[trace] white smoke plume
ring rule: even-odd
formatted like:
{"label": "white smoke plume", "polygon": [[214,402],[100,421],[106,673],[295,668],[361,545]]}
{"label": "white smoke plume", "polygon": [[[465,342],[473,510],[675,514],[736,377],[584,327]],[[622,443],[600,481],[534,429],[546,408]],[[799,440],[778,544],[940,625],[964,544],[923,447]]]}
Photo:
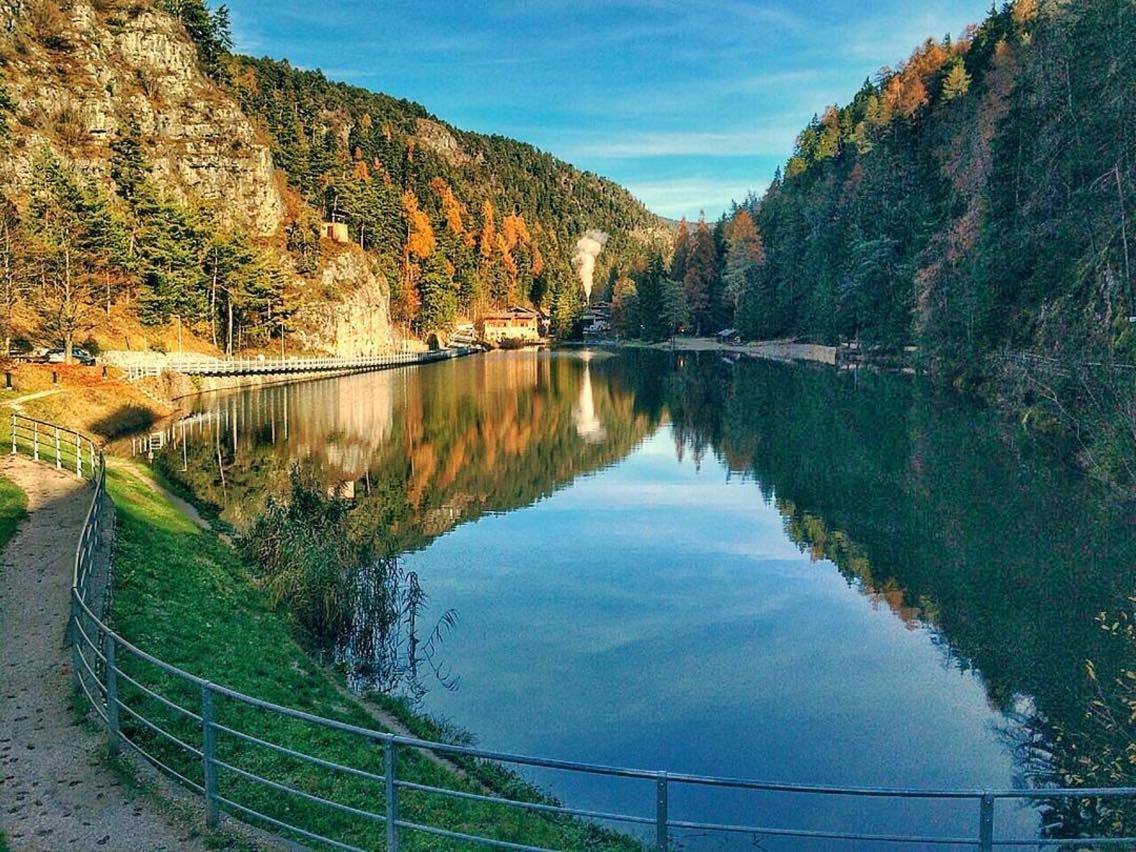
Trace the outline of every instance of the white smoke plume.
{"label": "white smoke plume", "polygon": [[587,231],[578,241],[573,259],[573,263],[585,292],[588,301],[590,301],[596,259],[604,247],[608,239],[608,235],[600,230],[591,229]]}

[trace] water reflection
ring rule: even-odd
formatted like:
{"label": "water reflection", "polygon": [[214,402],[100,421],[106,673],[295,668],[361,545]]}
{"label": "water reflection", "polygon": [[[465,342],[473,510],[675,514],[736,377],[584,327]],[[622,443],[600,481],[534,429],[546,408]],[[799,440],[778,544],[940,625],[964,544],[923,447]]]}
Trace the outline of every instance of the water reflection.
{"label": "water reflection", "polygon": [[574,414],[577,434],[586,441],[590,443],[602,442],[606,436],[603,425],[596,414],[594,393],[591,380],[591,353],[585,353],[582,359],[584,363],[584,372],[580,390],[579,400]]}
{"label": "water reflection", "polygon": [[[1066,468],[1053,454],[960,399],[916,382],[888,376],[844,376],[758,363],[742,364],[733,373],[703,359],[672,379],[676,432],[690,448],[711,447],[731,472],[751,476],[784,519],[786,534],[814,560],[834,564],[847,581],[877,605],[886,607],[909,629],[926,630],[950,667],[979,673],[990,706],[1005,718],[1000,734],[1017,767],[1018,784],[1122,784],[1124,776],[1098,772],[1100,737],[1088,733],[1100,687],[1085,676],[1086,660],[1119,679],[1133,666],[1132,645],[1102,630],[1097,614],[1123,609],[1132,590],[1136,540],[1132,506]],[[1074,837],[1087,830],[1121,831],[1131,816],[1103,813],[1099,802],[1051,802],[1042,811],[1047,836]],[[1113,741],[1129,739],[1126,725],[1114,728]]]}
{"label": "water reflection", "polygon": [[[650,353],[581,357],[515,352],[407,370],[202,398],[192,418],[174,427],[158,461],[240,528],[259,512],[266,495],[284,489],[293,460],[315,466],[327,489],[347,488],[354,534],[372,539],[377,555],[396,558],[397,595],[375,582],[376,599],[359,605],[337,647],[355,685],[405,691],[482,735],[486,745],[597,760],[787,780],[895,786],[1044,785],[1084,778],[1106,747],[1086,716],[1095,696],[1084,661],[1113,677],[1132,667],[1131,647],[1100,629],[1097,613],[1113,610],[1131,591],[1135,536],[1132,512],[976,407],[905,377],[844,374],[768,363]],[[1051,804],[1042,814],[1046,835],[1063,836],[1117,821],[1091,803]],[[771,812],[791,822],[842,815],[780,801]],[[566,789],[579,804],[611,807],[601,790]],[[908,815],[941,827],[970,826],[969,817]],[[1036,817],[1008,814],[999,826],[1035,827]],[[693,806],[732,816],[722,801],[690,800]],[[675,744],[691,729],[701,732],[688,750]]]}
{"label": "water reflection", "polygon": [[217,508],[223,519],[243,531],[259,516],[269,495],[286,493],[293,463],[321,478],[326,491],[351,501],[352,537],[366,542],[379,561],[356,567],[357,605],[336,643],[337,659],[345,663],[354,686],[401,692],[418,699],[432,682],[453,689],[461,681],[438,654],[444,639],[455,626],[458,614],[444,611],[419,635],[416,604],[427,596],[412,572],[404,572],[399,555],[422,547],[459,524],[531,504],[574,480],[622,458],[658,424],[658,414],[643,411],[627,388],[623,361],[608,356],[564,357],[521,351],[448,362],[427,370],[410,369],[201,397],[193,413],[167,430],[157,461],[168,475]]}

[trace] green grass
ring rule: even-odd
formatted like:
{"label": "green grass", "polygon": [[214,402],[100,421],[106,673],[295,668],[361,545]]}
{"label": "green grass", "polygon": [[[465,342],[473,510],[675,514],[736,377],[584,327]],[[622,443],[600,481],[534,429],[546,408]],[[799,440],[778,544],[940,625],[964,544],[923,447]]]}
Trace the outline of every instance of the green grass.
{"label": "green grass", "polygon": [[[334,673],[319,666],[295,641],[289,620],[271,610],[265,595],[256,588],[250,567],[213,533],[201,530],[130,472],[112,469],[107,481],[119,515],[113,618],[120,634],[163,659],[207,679],[275,703],[370,729],[379,729],[363,702],[346,696],[336,686]],[[537,846],[580,849],[639,849],[634,841],[581,821],[526,812],[519,808],[453,799],[419,791],[400,792],[402,819]],[[232,700],[217,699],[216,721],[260,738],[348,766],[382,775],[383,749],[366,739],[263,712]],[[221,760],[344,805],[382,813],[382,784],[316,767],[279,753],[218,733],[217,754]],[[276,818],[351,845],[382,849],[384,825],[355,816],[342,814],[222,771],[219,775],[219,794]],[[399,779],[472,792],[485,792],[482,787],[408,749],[399,755]],[[191,780],[201,783],[200,760],[145,728],[123,712],[123,728],[136,741]],[[122,700],[192,745],[200,746],[199,727],[121,680]],[[201,693],[122,652],[118,661],[125,671],[185,707],[199,711]],[[532,799],[535,792],[495,766],[466,763],[476,777],[519,798]],[[464,849],[467,845],[404,830],[404,845],[410,849]]]}
{"label": "green grass", "polygon": [[9,480],[0,475],[0,551],[4,548],[14,535],[20,523],[26,515],[27,500],[24,492],[17,486]]}

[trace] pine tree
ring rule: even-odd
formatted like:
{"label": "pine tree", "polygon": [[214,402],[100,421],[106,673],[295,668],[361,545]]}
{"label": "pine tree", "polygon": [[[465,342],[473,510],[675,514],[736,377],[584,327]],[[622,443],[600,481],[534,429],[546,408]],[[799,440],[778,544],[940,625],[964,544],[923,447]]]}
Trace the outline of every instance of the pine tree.
{"label": "pine tree", "polygon": [[417,322],[418,330],[426,332],[436,330],[448,331],[452,327],[458,313],[458,296],[452,269],[441,253],[435,252],[425,260],[418,286],[421,299]]}
{"label": "pine tree", "polygon": [[665,264],[661,256],[656,254],[650,261],[646,270],[638,277],[636,285],[640,332],[643,339],[651,341],[661,341],[670,338],[675,332],[678,326],[686,321],[688,313],[681,285],[668,278]]}
{"label": "pine tree", "polygon": [[970,91],[971,77],[967,71],[963,62],[959,59],[953,62],[943,83],[942,94],[944,101],[951,101],[964,96]]}
{"label": "pine tree", "polygon": [[675,239],[673,256],[670,268],[670,275],[673,280],[683,281],[686,275],[688,259],[691,251],[691,238],[689,224],[684,217],[679,224]]}
{"label": "pine tree", "polygon": [[685,275],[682,282],[687,307],[694,325],[695,334],[699,336],[711,320],[712,294],[717,274],[717,256],[714,238],[702,216],[693,238]]}
{"label": "pine tree", "polygon": [[145,181],[149,172],[149,168],[146,163],[142,145],[141,131],[136,117],[132,115],[128,120],[125,133],[121,129],[111,145],[110,174],[119,195],[128,202],[133,199]]}
{"label": "pine tree", "polygon": [[98,273],[105,270],[108,274],[119,256],[115,249],[115,228],[106,200],[95,186],[83,182],[46,153],[35,162],[28,220],[32,230],[29,250],[38,291],[37,302],[43,316],[45,327],[57,335],[63,345],[65,361],[71,363],[76,334],[87,326],[89,311],[98,301]]}
{"label": "pine tree", "polygon": [[9,199],[3,197],[0,201],[0,304],[3,308],[4,330],[4,358],[11,355],[14,310],[30,288],[28,276],[27,238],[18,209]]}
{"label": "pine tree", "polygon": [[222,5],[211,11],[203,0],[160,0],[159,6],[176,17],[183,25],[187,33],[196,46],[201,65],[210,76],[220,80],[227,80],[225,61],[233,46],[230,18],[228,8]]}

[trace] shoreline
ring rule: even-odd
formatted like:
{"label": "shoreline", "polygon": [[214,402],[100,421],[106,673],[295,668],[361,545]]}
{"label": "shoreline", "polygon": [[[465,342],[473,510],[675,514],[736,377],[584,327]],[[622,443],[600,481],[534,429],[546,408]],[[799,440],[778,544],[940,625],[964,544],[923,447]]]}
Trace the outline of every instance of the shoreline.
{"label": "shoreline", "polygon": [[599,341],[594,345],[633,349],[651,349],[659,351],[690,352],[715,352],[741,355],[769,360],[786,361],[804,361],[835,366],[840,364],[840,347],[784,341],[759,341],[737,344],[721,342],[715,338],[697,337],[677,337],[672,340],[651,343],[619,340]]}

